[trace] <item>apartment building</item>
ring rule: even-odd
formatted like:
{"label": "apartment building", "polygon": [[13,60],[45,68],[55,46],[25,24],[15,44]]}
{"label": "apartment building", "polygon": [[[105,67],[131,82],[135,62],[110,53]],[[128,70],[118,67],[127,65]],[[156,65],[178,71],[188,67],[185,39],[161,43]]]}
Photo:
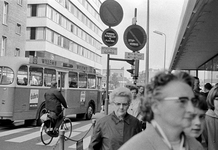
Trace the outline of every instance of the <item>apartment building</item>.
{"label": "apartment building", "polygon": [[0,30],[0,57],[3,56],[16,56],[14,57],[23,56],[24,58],[25,52],[25,42],[26,22],[26,21],[27,1],[28,0],[1,0],[0,3]]}
{"label": "apartment building", "polygon": [[101,4],[100,0],[27,0],[27,6],[26,39],[26,57],[33,56],[41,57],[45,57],[50,59],[63,61],[69,63],[79,63],[91,66],[97,69],[102,69],[101,56],[101,47],[102,43],[101,36],[103,30],[103,24],[101,21],[99,14],[99,9]]}

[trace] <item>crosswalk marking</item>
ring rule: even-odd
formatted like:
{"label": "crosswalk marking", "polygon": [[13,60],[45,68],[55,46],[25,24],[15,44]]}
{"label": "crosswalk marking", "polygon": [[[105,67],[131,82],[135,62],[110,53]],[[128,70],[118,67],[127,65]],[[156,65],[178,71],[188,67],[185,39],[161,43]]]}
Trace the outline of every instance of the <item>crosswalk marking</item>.
{"label": "crosswalk marking", "polygon": [[[50,146],[54,146],[58,140],[59,138],[58,136],[57,138],[53,138],[52,142],[48,145]],[[80,132],[72,132],[71,137],[69,138],[71,138],[80,134]],[[45,145],[41,142],[40,142],[38,143],[36,144],[38,145]],[[50,141],[48,140],[44,141],[46,142]]]}
{"label": "crosswalk marking", "polygon": [[30,140],[36,138],[40,136],[40,132],[38,131],[35,132],[21,136],[11,139],[5,141],[20,143]]}
{"label": "crosswalk marking", "polygon": [[5,131],[0,133],[0,137],[13,134],[25,131],[33,129],[31,128],[21,128],[19,129],[14,129],[9,131]]}
{"label": "crosswalk marking", "polygon": [[[83,149],[87,149],[89,145],[91,138],[91,136],[89,136],[83,139]],[[71,146],[68,147],[70,148],[76,148],[76,143]]]}
{"label": "crosswalk marking", "polygon": [[90,124],[92,123],[88,124],[84,126],[74,129],[73,131],[76,131],[81,132],[89,130],[92,124]]}

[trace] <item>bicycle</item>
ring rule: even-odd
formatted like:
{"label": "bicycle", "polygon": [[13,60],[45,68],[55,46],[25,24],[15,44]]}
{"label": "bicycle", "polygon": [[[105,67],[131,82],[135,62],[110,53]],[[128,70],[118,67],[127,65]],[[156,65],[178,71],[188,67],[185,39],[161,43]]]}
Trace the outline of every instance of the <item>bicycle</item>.
{"label": "bicycle", "polygon": [[[41,126],[40,131],[41,140],[44,145],[47,145],[51,143],[54,137],[59,137],[57,136],[52,134],[50,134],[55,132],[55,128],[54,127],[55,125],[52,119],[52,118],[47,117],[49,118],[43,122]],[[63,116],[61,124],[58,130],[58,134],[60,130],[65,130],[65,140],[69,139],[72,133],[72,123],[70,119],[64,116]],[[62,112],[58,115],[62,115],[64,109],[62,109]],[[47,114],[48,116],[48,113]]]}

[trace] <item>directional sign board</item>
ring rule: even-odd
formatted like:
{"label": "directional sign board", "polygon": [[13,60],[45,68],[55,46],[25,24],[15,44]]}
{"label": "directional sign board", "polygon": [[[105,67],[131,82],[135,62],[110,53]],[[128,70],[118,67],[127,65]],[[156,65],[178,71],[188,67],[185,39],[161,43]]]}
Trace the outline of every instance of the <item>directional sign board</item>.
{"label": "directional sign board", "polygon": [[100,7],[100,17],[103,23],[109,26],[109,27],[118,25],[122,20],[123,16],[123,10],[120,4],[114,0],[107,0],[103,2]]}
{"label": "directional sign board", "polygon": [[115,47],[101,47],[101,54],[108,54],[117,55],[117,48]]}
{"label": "directional sign board", "polygon": [[117,43],[118,39],[118,35],[116,31],[114,29],[110,28],[109,28],[105,30],[104,31],[102,34],[102,40],[105,45],[109,46],[113,46]]}
{"label": "directional sign board", "polygon": [[135,53],[125,52],[125,59],[129,59],[140,60],[144,60],[144,53]]}
{"label": "directional sign board", "polygon": [[141,26],[136,25],[132,25],[130,26],[125,30],[123,38],[124,42],[127,47],[128,48],[134,52],[137,51],[141,50],[145,45],[147,40],[147,38],[146,34],[144,30]]}

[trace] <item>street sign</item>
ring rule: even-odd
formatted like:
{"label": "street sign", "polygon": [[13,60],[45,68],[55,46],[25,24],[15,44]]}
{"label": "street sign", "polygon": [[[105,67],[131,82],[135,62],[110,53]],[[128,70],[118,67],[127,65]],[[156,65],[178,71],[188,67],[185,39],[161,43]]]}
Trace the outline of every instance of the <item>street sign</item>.
{"label": "street sign", "polygon": [[108,54],[117,55],[117,48],[115,47],[101,47],[101,54]]}
{"label": "street sign", "polygon": [[135,53],[125,52],[125,59],[129,59],[140,60],[144,60],[144,53]]}
{"label": "street sign", "polygon": [[123,10],[120,4],[114,0],[107,0],[103,2],[100,7],[100,17],[103,23],[109,26],[109,27],[118,25],[122,20],[123,16]]}
{"label": "street sign", "polygon": [[117,43],[118,39],[118,35],[116,31],[114,29],[110,28],[109,28],[105,30],[104,31],[102,34],[102,40],[105,45],[109,46],[113,46]]}
{"label": "street sign", "polygon": [[147,38],[146,34],[144,30],[141,26],[137,25],[131,25],[125,30],[123,38],[124,42],[127,47],[128,48],[134,52],[137,51],[141,50],[145,45],[147,40]]}

